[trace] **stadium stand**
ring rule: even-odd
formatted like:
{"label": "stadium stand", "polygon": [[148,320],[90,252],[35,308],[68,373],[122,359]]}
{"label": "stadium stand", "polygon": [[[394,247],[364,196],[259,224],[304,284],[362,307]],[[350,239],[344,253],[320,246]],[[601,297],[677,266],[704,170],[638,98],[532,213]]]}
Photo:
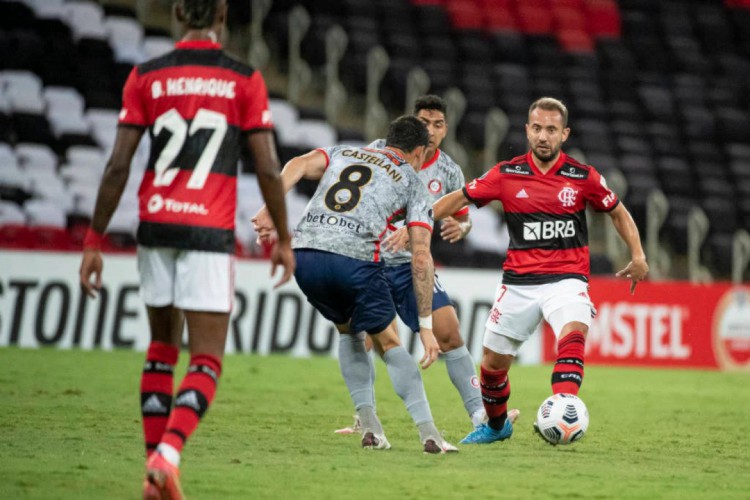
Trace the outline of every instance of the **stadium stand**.
{"label": "stadium stand", "polygon": [[[529,102],[546,93],[562,98],[570,108],[573,134],[568,144],[605,173],[621,171],[629,187],[625,199],[641,229],[645,227],[648,192],[662,190],[671,204],[661,238],[678,255],[686,253],[688,215],[693,206],[701,207],[712,223],[704,254],[719,276],[727,276],[734,230],[750,227],[750,129],[746,125],[750,102],[750,1],[728,0],[722,3],[699,0],[420,0],[274,0],[265,24],[279,69],[287,71],[288,14],[295,5],[303,5],[313,20],[302,45],[302,57],[315,69],[326,64],[326,32],[334,25],[343,26],[349,40],[341,67],[341,78],[349,92],[364,93],[367,80],[367,53],[382,44],[391,59],[381,92],[384,103],[395,113],[404,109],[407,71],[419,65],[430,76],[430,92],[441,94],[454,87],[463,91],[468,103],[456,136],[468,151],[477,151],[485,146],[486,111],[496,106],[507,114],[511,127],[496,153],[506,160],[527,150],[523,127]],[[142,25],[132,5],[84,0],[0,0],[0,246],[59,244],[59,248],[74,248],[78,233],[92,212],[97,184],[114,137],[122,85],[132,65],[172,49],[168,31]],[[271,104],[282,162],[313,147],[342,142],[364,144],[363,134],[326,122],[322,111],[296,106],[274,94]],[[487,263],[495,268],[504,247],[502,222],[492,211],[476,215],[477,229],[464,245],[435,245],[441,262],[454,265]],[[141,144],[124,199],[110,230],[112,248],[132,249],[137,210],[137,180],[146,163],[147,144]],[[257,208],[258,188],[249,162],[244,162],[237,232],[242,255],[263,254],[254,244],[249,219]],[[290,196],[290,220],[298,215],[315,186],[304,182]],[[251,21],[248,2],[229,2],[236,13],[234,24]],[[39,227],[67,228],[68,236],[59,238],[39,235]]]}

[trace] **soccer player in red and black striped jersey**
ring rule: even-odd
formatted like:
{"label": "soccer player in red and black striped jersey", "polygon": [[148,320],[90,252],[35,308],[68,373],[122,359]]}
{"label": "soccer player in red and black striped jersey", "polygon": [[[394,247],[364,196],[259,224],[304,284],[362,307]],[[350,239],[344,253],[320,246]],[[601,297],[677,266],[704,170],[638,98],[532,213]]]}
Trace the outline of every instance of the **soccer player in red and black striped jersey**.
{"label": "soccer player in red and black striped jersey", "polygon": [[616,275],[630,279],[632,294],[637,283],[646,277],[648,269],[638,230],[630,214],[596,169],[575,160],[560,150],[571,132],[567,125],[568,112],[562,101],[545,96],[530,106],[526,131],[531,150],[527,154],[496,165],[484,175],[438,200],[433,207],[435,220],[441,219],[472,203],[480,207],[494,200],[502,202],[510,234],[510,242],[501,283],[486,325],[480,383],[484,404],[489,418],[488,423],[478,427],[464,439],[461,443],[488,443],[510,438],[513,424],[507,417],[507,404],[510,394],[508,371],[519,348],[535,330],[543,317],[549,323],[558,339],[558,357],[552,375],[552,392],[577,394],[582,382],[585,340],[591,322],[593,307],[588,294],[588,285],[590,264],[585,209],[587,204],[609,214],[616,229],[629,248],[632,261]]}
{"label": "soccer player in red and black striped jersey", "polygon": [[[85,241],[80,276],[82,289],[92,297],[101,285],[102,259],[100,251],[103,235],[118,204],[128,177],[132,157],[145,130],[151,137],[151,155],[139,191],[138,264],[142,296],[147,306],[151,337],[141,381],[141,405],[148,462],[144,498],[182,498],[177,471],[182,449],[214,398],[221,368],[234,290],[234,232],[238,162],[241,150],[246,147],[253,154],[261,190],[280,238],[271,258],[273,267],[285,267],[279,285],[290,279],[294,268],[278,161],[273,140],[267,92],[261,73],[225,55],[218,42],[227,16],[226,0],[178,0],[175,11],[178,20],[183,24],[185,35],[172,52],[134,67],[126,83],[115,145],[100,186],[92,223]],[[190,360],[188,371],[175,394],[173,388],[173,375],[185,321],[187,325]]]}

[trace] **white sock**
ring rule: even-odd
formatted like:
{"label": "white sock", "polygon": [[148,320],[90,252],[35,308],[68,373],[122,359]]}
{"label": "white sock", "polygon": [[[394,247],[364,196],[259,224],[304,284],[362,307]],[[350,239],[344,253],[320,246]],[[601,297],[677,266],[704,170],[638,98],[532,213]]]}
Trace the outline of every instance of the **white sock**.
{"label": "white sock", "polygon": [[164,443],[160,443],[157,447],[156,451],[162,455],[166,460],[176,467],[179,467],[180,461],[180,452],[170,445]]}
{"label": "white sock", "polygon": [[476,427],[483,423],[487,422],[487,417],[486,412],[484,408],[478,410],[471,414],[472,426]]}

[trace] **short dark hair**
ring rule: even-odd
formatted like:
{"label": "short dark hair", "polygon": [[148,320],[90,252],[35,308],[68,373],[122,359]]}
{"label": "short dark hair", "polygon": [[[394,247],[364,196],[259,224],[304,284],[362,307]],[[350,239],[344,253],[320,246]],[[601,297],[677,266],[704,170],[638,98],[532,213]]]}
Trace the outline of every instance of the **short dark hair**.
{"label": "short dark hair", "polygon": [[416,148],[420,146],[427,146],[429,142],[429,135],[426,127],[420,120],[413,116],[404,115],[396,119],[390,123],[386,139],[386,146],[397,148],[407,153],[411,153]]}
{"label": "short dark hair", "polygon": [[194,29],[204,29],[212,26],[216,18],[217,9],[221,0],[177,0],[182,10],[184,17],[184,21],[189,28]]}
{"label": "short dark hair", "polygon": [[420,110],[433,110],[442,112],[445,116],[447,110],[447,106],[445,100],[440,97],[436,95],[429,94],[420,97],[416,99],[414,106],[414,115],[418,114]]}

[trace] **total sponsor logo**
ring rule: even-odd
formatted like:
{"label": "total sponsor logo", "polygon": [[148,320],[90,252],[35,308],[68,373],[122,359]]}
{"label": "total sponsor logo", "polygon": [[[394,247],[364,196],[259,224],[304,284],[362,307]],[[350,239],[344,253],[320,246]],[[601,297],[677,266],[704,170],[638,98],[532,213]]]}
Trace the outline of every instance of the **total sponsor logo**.
{"label": "total sponsor logo", "polygon": [[180,214],[193,214],[205,216],[209,215],[209,211],[203,203],[185,202],[180,201],[170,198],[165,198],[158,194],[154,194],[149,200],[147,204],[147,210],[149,213],[154,214],[164,210],[171,213]]}
{"label": "total sponsor logo", "polygon": [[566,221],[554,221],[532,222],[525,222],[523,225],[523,236],[524,240],[529,241],[547,240],[557,238],[566,238],[576,236],[575,225],[573,220]]}
{"label": "total sponsor logo", "polygon": [[307,213],[304,220],[308,223],[313,224],[317,224],[321,226],[327,226],[332,229],[349,232],[352,232],[358,234],[362,231],[362,224],[351,220],[345,217],[323,213],[315,215],[311,213]]}
{"label": "total sponsor logo", "polygon": [[594,351],[603,356],[621,359],[636,358],[685,360],[692,355],[691,345],[685,342],[683,335],[690,313],[689,309],[681,305],[667,304],[652,304],[621,302],[599,304],[597,317],[593,319],[592,327],[587,337],[587,351]]}

